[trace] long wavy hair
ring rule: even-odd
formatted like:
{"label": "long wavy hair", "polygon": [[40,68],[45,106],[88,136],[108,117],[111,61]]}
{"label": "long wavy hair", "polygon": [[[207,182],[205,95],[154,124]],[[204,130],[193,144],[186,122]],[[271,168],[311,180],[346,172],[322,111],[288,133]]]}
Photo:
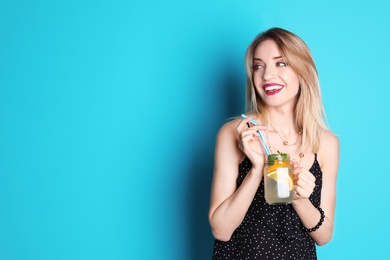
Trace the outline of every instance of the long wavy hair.
{"label": "long wavy hair", "polygon": [[287,63],[298,75],[300,86],[294,110],[294,114],[297,126],[302,132],[302,139],[301,150],[309,146],[314,152],[318,152],[320,135],[322,131],[328,130],[326,118],[322,102],[320,87],[317,70],[309,48],[301,38],[294,34],[284,29],[278,28],[271,28],[257,36],[248,47],[245,58],[247,79],[246,94],[246,113],[252,113],[262,117],[269,124],[269,117],[266,105],[255,89],[253,77],[253,62],[255,50],[260,43],[266,40],[270,39],[276,42]]}

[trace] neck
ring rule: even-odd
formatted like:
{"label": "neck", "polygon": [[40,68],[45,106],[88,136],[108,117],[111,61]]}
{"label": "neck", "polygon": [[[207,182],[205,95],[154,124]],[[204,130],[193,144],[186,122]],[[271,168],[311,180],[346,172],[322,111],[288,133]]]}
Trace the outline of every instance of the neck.
{"label": "neck", "polygon": [[293,135],[295,136],[299,131],[293,115],[292,111],[285,111],[274,109],[270,109],[272,110],[269,110],[270,121],[269,123],[271,127],[271,130],[274,130],[286,137]]}

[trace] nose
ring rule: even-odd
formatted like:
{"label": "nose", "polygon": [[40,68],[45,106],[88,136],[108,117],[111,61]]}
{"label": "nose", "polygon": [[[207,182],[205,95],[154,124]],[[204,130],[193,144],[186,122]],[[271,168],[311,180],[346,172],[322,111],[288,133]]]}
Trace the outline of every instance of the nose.
{"label": "nose", "polygon": [[266,80],[270,80],[276,77],[276,71],[274,67],[270,66],[266,66],[264,69],[263,80],[268,81]]}

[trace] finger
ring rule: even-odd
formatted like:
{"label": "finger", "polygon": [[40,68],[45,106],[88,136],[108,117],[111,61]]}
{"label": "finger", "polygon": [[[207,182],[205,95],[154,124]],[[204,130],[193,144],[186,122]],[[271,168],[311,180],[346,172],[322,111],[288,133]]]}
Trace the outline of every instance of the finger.
{"label": "finger", "polygon": [[257,135],[255,131],[248,131],[250,130],[242,132],[241,137],[241,141],[243,145],[252,142],[258,142],[260,140],[258,135]]}
{"label": "finger", "polygon": [[300,171],[295,174],[297,175],[295,175],[297,180],[300,180],[306,183],[307,182],[309,182],[309,178],[302,170],[298,170]]}
{"label": "finger", "polygon": [[290,163],[294,170],[298,168],[299,168],[299,162],[296,160],[292,159],[290,162]]}
{"label": "finger", "polygon": [[309,198],[309,196],[311,193],[306,192],[302,187],[298,186],[297,186],[295,190],[297,195],[300,197],[298,198],[305,199]]}
{"label": "finger", "polygon": [[300,197],[299,193],[295,190],[295,187],[294,189],[294,200],[296,200],[300,199]]}
{"label": "finger", "polygon": [[300,188],[305,190],[310,187],[310,185],[301,179],[298,179],[296,183],[297,187],[301,187]]}
{"label": "finger", "polygon": [[299,189],[303,190],[298,193],[303,194],[304,194],[304,197],[308,197],[313,191],[315,187],[315,183],[310,181],[306,181],[305,179],[301,178],[300,178],[296,180],[297,190],[298,191]]}
{"label": "finger", "polygon": [[240,142],[242,146],[242,151],[246,154],[253,152],[260,153],[262,153],[262,148],[260,139],[258,135],[255,131],[251,131],[247,130],[242,133],[241,136]]}
{"label": "finger", "polygon": [[301,168],[299,174],[298,173],[299,178],[303,180],[308,183],[314,183],[315,185],[315,180],[316,180],[315,176],[309,171],[303,168]]}
{"label": "finger", "polygon": [[238,124],[237,126],[237,130],[239,133],[243,131],[248,128],[247,124],[249,124],[250,120],[249,118],[244,118],[246,119],[241,119]]}
{"label": "finger", "polygon": [[310,172],[303,168],[299,167],[297,168],[295,168],[293,174],[294,172],[294,179],[297,180],[301,180],[307,183],[310,183],[315,182],[315,178]]}
{"label": "finger", "polygon": [[303,187],[310,186],[309,184],[308,186],[308,182],[307,178],[303,173],[299,171],[300,172],[296,172],[294,176],[294,183],[298,186],[302,187],[303,189]]}
{"label": "finger", "polygon": [[313,189],[315,186],[315,178],[314,180],[309,176],[308,175],[301,172],[297,175],[296,184],[302,187],[307,187],[309,189]]}
{"label": "finger", "polygon": [[266,128],[266,126],[262,126],[255,123],[254,122],[250,117],[245,117],[247,118],[243,118],[239,123],[237,127],[239,129],[243,130],[245,127],[243,127],[244,123],[246,125],[246,128],[250,128],[256,126],[260,126],[260,129],[265,130]]}
{"label": "finger", "polygon": [[267,128],[264,126],[252,126],[252,127],[244,129],[241,133],[241,136],[249,135],[253,135],[254,136],[259,137],[258,131],[261,130],[263,130]]}
{"label": "finger", "polygon": [[263,131],[265,131],[267,128],[267,126],[263,125],[253,125],[249,128],[252,130],[255,130],[257,132],[258,130]]}
{"label": "finger", "polygon": [[297,167],[295,168],[294,169],[293,174],[296,175],[297,175],[304,170],[303,169],[302,167]]}

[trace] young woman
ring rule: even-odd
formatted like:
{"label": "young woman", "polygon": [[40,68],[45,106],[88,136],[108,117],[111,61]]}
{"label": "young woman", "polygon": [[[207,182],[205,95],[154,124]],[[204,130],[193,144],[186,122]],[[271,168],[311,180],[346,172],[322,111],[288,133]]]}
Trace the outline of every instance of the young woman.
{"label": "young woman", "polygon": [[[215,240],[213,259],[316,259],[316,245],[323,245],[330,241],[333,233],[336,192],[336,182],[339,160],[339,140],[326,126],[317,72],[311,53],[305,43],[295,34],[280,28],[272,28],[256,37],[247,50],[246,57],[247,82],[246,119],[238,118],[228,122],[220,128],[217,138],[215,153],[215,165],[209,213],[209,220]],[[269,205],[265,202],[264,193],[263,171],[266,160],[266,155],[259,138],[258,129],[262,132],[271,153],[279,151],[290,154],[294,170],[294,199],[291,204]],[[250,118],[260,123],[256,126],[250,123]]]}

